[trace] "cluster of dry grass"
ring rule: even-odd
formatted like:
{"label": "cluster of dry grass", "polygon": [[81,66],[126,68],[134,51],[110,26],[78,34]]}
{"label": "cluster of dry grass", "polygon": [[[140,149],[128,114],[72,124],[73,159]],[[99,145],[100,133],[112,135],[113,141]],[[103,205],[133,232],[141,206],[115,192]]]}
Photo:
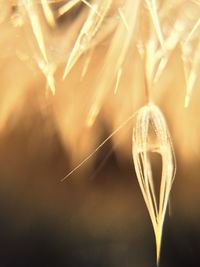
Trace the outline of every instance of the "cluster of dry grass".
{"label": "cluster of dry grass", "polygon": [[[191,120],[198,107],[193,99],[192,95],[198,96],[198,75],[200,68],[200,60],[199,56],[200,46],[199,32],[200,28],[200,2],[196,0],[92,0],[73,0],[69,1],[57,0],[0,0],[0,57],[1,79],[0,121],[2,130],[8,127],[9,117],[22,108],[25,97],[29,92],[29,87],[37,87],[42,91],[38,94],[46,93],[46,102],[51,105],[56,122],[66,148],[70,150],[72,161],[76,166],[63,180],[87,161],[111,138],[116,142],[122,144],[119,149],[122,156],[127,150],[131,134],[129,130],[120,134],[121,129],[129,125],[133,125],[132,151],[135,168],[140,187],[152,221],[157,245],[157,263],[159,259],[163,224],[176,167],[174,152],[170,135],[163,113],[155,103],[158,103],[168,116],[173,132],[174,140],[179,152],[184,159],[193,158],[191,148],[195,147],[198,139],[197,131],[199,124],[196,118]],[[155,176],[152,170],[151,153],[160,155],[161,169],[158,194],[155,191]],[[111,134],[98,146],[98,140],[101,134],[100,125],[97,118],[101,118],[109,127]],[[192,132],[192,141],[188,144],[187,139]],[[190,101],[194,102],[191,108]],[[163,99],[167,96],[167,102]],[[187,108],[185,112],[183,107]]]}

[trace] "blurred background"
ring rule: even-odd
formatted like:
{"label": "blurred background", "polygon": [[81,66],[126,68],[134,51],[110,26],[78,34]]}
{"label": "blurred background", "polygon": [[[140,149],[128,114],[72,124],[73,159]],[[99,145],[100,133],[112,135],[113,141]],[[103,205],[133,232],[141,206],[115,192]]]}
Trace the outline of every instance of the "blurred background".
{"label": "blurred background", "polygon": [[[177,160],[177,171],[170,198],[164,226],[160,263],[161,267],[200,266],[200,200],[199,187],[200,157],[199,140],[200,134],[199,111],[198,64],[199,34],[198,23],[200,8],[198,1],[157,1],[157,10],[167,49],[166,65],[157,76],[158,81],[150,82],[155,78],[160,62],[154,62],[152,58],[159,58],[162,48],[149,12],[148,1],[90,1],[86,2],[70,1],[8,1],[0,0],[0,201],[0,266],[5,267],[23,266],[46,267],[78,266],[97,267],[145,267],[156,266],[155,243],[152,225],[139,187],[132,158],[132,133],[135,120],[131,120],[110,139],[87,161],[62,183],[61,179],[80,163],[131,115],[146,103],[143,65],[146,65],[152,98],[162,110],[168,124]],[[92,8],[96,7],[92,19],[96,27],[85,25],[91,12]],[[185,96],[189,90],[188,86],[193,89],[188,107],[184,107]],[[146,50],[149,61],[144,63],[140,57],[141,47]],[[155,74],[149,74],[149,67],[155,67]],[[192,88],[190,75],[195,76],[195,82]],[[69,4],[64,12],[60,7]],[[85,33],[91,37],[85,41]],[[189,74],[185,77],[185,67]],[[81,31],[84,26],[87,30]]]}

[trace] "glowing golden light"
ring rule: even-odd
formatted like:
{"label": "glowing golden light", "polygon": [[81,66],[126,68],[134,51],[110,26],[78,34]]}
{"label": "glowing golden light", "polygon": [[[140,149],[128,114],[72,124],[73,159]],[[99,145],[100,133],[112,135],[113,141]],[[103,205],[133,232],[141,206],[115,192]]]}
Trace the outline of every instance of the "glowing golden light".
{"label": "glowing golden light", "polygon": [[[113,143],[118,143],[121,138],[124,145],[120,146],[121,151],[131,151],[128,140],[132,139],[129,132],[121,133],[122,128],[130,124],[133,129],[132,140],[132,155],[138,181],[150,216],[154,231],[157,249],[157,263],[159,262],[163,225],[176,167],[174,151],[172,141],[180,157],[186,161],[194,158],[195,153],[199,156],[196,146],[199,142],[198,133],[200,129],[200,124],[198,119],[199,105],[198,100],[200,93],[198,82],[200,69],[200,6],[199,1],[187,0],[94,0],[90,1],[82,0],[35,0],[0,0],[0,60],[1,76],[0,105],[0,131],[6,130],[6,123],[13,114],[17,114],[30,91],[33,86],[40,96],[46,91],[46,86],[52,94],[46,94],[46,102],[51,106],[56,126],[60,134],[65,148],[70,150],[73,166],[72,170],[62,180],[66,180],[69,176],[84,165],[107,141],[112,139]],[[159,197],[154,188],[156,183],[152,168],[151,153],[160,155],[161,170]],[[100,142],[101,133],[98,118],[102,120],[110,132],[104,141]]]}
{"label": "glowing golden light", "polygon": [[[162,234],[163,225],[168,202],[170,192],[175,174],[175,159],[172,144],[164,117],[158,107],[151,103],[140,109],[138,112],[136,120],[136,124],[133,131],[133,148],[132,150],[134,163],[139,184],[147,207],[150,215],[154,230],[156,240],[157,252],[157,264],[159,263]],[[156,199],[155,186],[151,164],[151,153],[156,153],[160,155],[161,159],[161,177],[159,195],[159,200]]]}

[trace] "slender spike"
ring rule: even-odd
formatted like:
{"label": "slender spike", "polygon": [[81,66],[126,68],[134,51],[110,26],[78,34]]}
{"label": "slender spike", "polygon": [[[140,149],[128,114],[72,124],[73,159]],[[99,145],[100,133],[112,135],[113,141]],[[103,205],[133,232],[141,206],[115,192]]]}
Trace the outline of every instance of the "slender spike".
{"label": "slender spike", "polygon": [[55,82],[54,75],[50,72],[46,75],[47,81],[47,82],[51,91],[54,96],[55,94],[55,90],[56,90],[55,86]]}
{"label": "slender spike", "polygon": [[80,3],[81,0],[70,0],[72,1],[68,1],[58,9],[58,16],[62,16],[63,15],[69,11],[75,6],[79,3]]}
{"label": "slender spike", "polygon": [[89,7],[91,9],[99,16],[101,16],[101,15],[94,6],[89,3],[88,1],[84,0],[72,0],[66,3],[58,9],[58,16],[61,16],[65,14],[73,8],[78,4],[82,2],[83,3]]}
{"label": "slender spike", "polygon": [[51,64],[42,60],[37,57],[36,56],[36,61],[40,69],[44,75],[46,79],[47,83],[47,84],[49,87],[53,95],[55,95],[55,89],[56,91],[55,84],[54,74],[55,70],[55,65],[53,64]]}
{"label": "slender spike", "polygon": [[185,99],[184,107],[187,108],[188,108],[190,101],[192,92],[197,78],[197,76],[195,72],[195,70],[192,70],[189,76],[187,86],[186,92]]}
{"label": "slender spike", "polygon": [[154,84],[158,82],[167,64],[169,60],[169,56],[167,53],[166,55],[162,57],[157,68],[156,72],[154,76],[153,82]]}
{"label": "slender spike", "polygon": [[126,18],[122,9],[123,8],[118,8],[118,11],[124,25],[128,33],[130,34],[130,29]]}
{"label": "slender spike", "polygon": [[46,18],[47,21],[51,27],[55,27],[56,24],[54,16],[52,11],[49,5],[48,0],[41,0],[41,3],[43,8],[44,14]]}
{"label": "slender spike", "polygon": [[46,62],[48,61],[47,59],[47,55],[45,45],[42,31],[41,26],[36,9],[33,0],[22,0],[28,14],[32,28],[34,34],[40,50]]}
{"label": "slender spike", "polygon": [[[88,49],[90,44],[92,40],[95,36],[101,25],[106,14],[110,7],[112,0],[106,0],[108,1],[103,0],[98,6],[94,5],[92,9],[91,8],[88,17],[85,22],[77,39],[75,43],[73,48],[66,65],[63,76],[64,80],[68,74],[84,52]],[[101,11],[101,16],[100,16],[95,13],[97,9],[100,13]]]}
{"label": "slender spike", "polygon": [[87,57],[82,71],[81,76],[81,80],[84,78],[87,72],[92,58],[94,50],[94,48],[89,51],[89,55]]}
{"label": "slender spike", "polygon": [[72,68],[78,60],[83,53],[88,47],[90,41],[92,37],[91,34],[92,34],[92,30],[93,28],[96,15],[93,10],[91,10],[89,16],[84,24],[78,37],[75,43],[66,65],[64,72],[63,78],[64,80]]}
{"label": "slender spike", "polygon": [[101,16],[101,15],[96,8],[95,5],[91,5],[88,1],[84,0],[81,0],[81,2],[82,2],[86,5],[91,9],[95,12],[93,13],[96,13],[100,18]]}
{"label": "slender spike", "polygon": [[88,114],[86,123],[87,127],[92,127],[99,113],[100,109],[98,105],[97,106],[95,102],[92,106],[91,110],[90,108],[90,113]]}
{"label": "slender spike", "polygon": [[186,90],[185,103],[185,107],[186,109],[189,105],[191,97],[192,92],[196,83],[198,77],[198,73],[200,68],[200,58],[199,54],[200,48],[200,41],[199,41],[195,50],[194,56],[193,58],[192,65],[188,78],[186,85]]}
{"label": "slender spike", "polygon": [[189,42],[193,36],[195,32],[198,28],[200,25],[200,18],[199,18],[192,29],[188,36],[186,40],[186,42]]}
{"label": "slender spike", "polygon": [[114,94],[116,95],[118,90],[121,78],[122,74],[122,68],[120,68],[117,73],[116,84],[115,85]]}
{"label": "slender spike", "polygon": [[[135,0],[134,2],[131,0],[126,0],[124,7],[124,14],[127,19],[127,22],[130,27],[130,34],[127,34],[127,31],[124,30],[124,23],[118,23],[118,24],[111,41],[99,74],[98,76],[96,92],[93,98],[93,105],[97,105],[100,109],[101,108],[104,98],[106,98],[108,89],[112,86],[115,78],[118,71],[123,65],[130,47],[134,32],[135,32],[137,20],[139,13],[140,4],[140,0]],[[89,115],[91,112],[89,110]]]}
{"label": "slender spike", "polygon": [[157,266],[159,266],[160,258],[161,247],[162,235],[162,227],[160,227],[158,226],[155,233],[156,245],[156,260]]}
{"label": "slender spike", "polygon": [[153,32],[153,37],[152,35],[149,41],[148,41],[146,45],[146,49],[145,54],[143,59],[145,66],[145,72],[147,83],[147,87],[151,87],[152,85],[153,80],[154,76],[155,68],[157,65],[157,63],[160,58],[158,57],[157,56],[158,53],[156,53],[157,49],[157,46],[158,42],[156,37],[154,33]]}
{"label": "slender spike", "polygon": [[183,67],[184,74],[186,85],[186,89],[187,87],[189,74],[190,72],[191,66],[190,57],[191,59],[192,50],[191,50],[189,45],[184,42],[185,43],[181,43],[181,48],[182,54],[181,59],[182,57]]}
{"label": "slender spike", "polygon": [[[41,60],[37,60],[38,63],[40,68],[44,74],[46,78],[48,84],[53,94],[55,94],[55,81],[54,79],[52,67],[51,67],[49,62],[48,61],[47,54],[45,46],[44,39],[42,31],[40,24],[39,18],[33,1],[31,0],[23,0],[24,7],[26,8],[27,13],[28,13],[32,28],[34,34],[40,50],[44,60],[43,64],[41,64]],[[45,10],[47,10],[47,7],[48,3],[45,4],[44,0],[43,3],[44,7],[45,5]]]}
{"label": "slender spike", "polygon": [[166,51],[165,44],[161,28],[159,20],[157,11],[156,0],[146,0],[146,3],[148,7],[152,20],[154,26],[158,37],[158,39],[164,52]]}

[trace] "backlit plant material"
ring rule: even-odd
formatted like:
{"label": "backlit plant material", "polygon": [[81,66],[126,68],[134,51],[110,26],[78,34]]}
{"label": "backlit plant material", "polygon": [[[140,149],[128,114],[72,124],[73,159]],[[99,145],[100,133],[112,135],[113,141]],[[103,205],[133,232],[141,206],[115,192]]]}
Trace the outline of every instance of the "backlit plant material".
{"label": "backlit plant material", "polygon": [[[151,103],[139,109],[136,119],[136,124],[133,131],[133,146],[132,151],[135,168],[138,180],[146,205],[148,209],[153,226],[155,235],[157,250],[157,263],[159,263],[160,251],[163,225],[168,202],[169,196],[174,178],[175,174],[175,159],[172,145],[168,129],[163,115],[158,107]],[[159,182],[155,182],[154,174],[152,168],[151,156],[155,153],[159,155],[161,164],[161,172],[158,200],[157,198],[154,184]]]}
{"label": "backlit plant material", "polygon": [[[1,69],[0,112],[0,130],[4,129],[7,121],[17,110],[31,87],[41,93],[48,92],[46,100],[52,107],[53,118],[60,134],[66,150],[70,151],[71,160],[75,167],[63,180],[80,167],[89,159],[110,139],[119,143],[116,135],[126,124],[130,125],[136,115],[136,123],[134,124],[132,153],[136,172],[140,187],[152,221],[157,245],[157,263],[159,259],[163,224],[170,192],[175,173],[175,158],[168,128],[163,114],[156,104],[162,109],[170,123],[172,129],[171,134],[176,139],[174,143],[179,150],[181,155],[187,159],[196,148],[200,126],[196,115],[199,111],[198,105],[189,105],[196,97],[192,98],[193,94],[199,94],[198,85],[200,66],[200,2],[195,0],[60,0],[0,0],[0,64]],[[99,116],[111,133],[99,146],[101,135],[101,129],[98,123]],[[130,136],[128,132],[122,136],[124,144],[120,147],[121,151],[130,150]],[[153,168],[155,155],[159,156],[160,160],[156,157],[156,164],[161,166],[161,174],[154,173]],[[143,87],[151,89],[151,99],[146,100]],[[157,183],[156,179],[160,174],[160,181],[159,190],[154,189]],[[190,115],[187,122],[185,113]],[[138,110],[142,104],[149,103]],[[193,137],[188,143],[191,132]],[[183,106],[188,108],[183,113]],[[150,103],[154,99],[155,104]],[[165,100],[166,94],[169,99]]]}

